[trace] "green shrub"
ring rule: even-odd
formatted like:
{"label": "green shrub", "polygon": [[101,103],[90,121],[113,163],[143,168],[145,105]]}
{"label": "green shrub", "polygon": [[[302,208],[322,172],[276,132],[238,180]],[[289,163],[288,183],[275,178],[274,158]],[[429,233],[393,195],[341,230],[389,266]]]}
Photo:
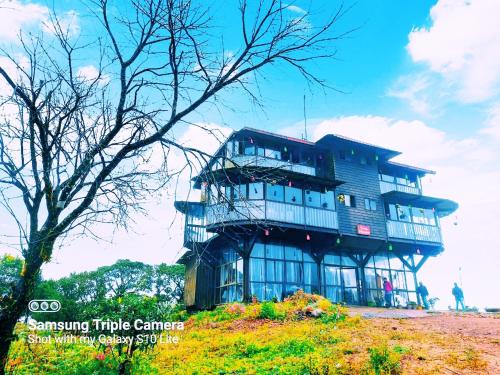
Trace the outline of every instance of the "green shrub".
{"label": "green shrub", "polygon": [[391,375],[400,374],[401,371],[400,354],[395,351],[391,350],[386,346],[378,346],[380,347],[370,348],[369,350],[370,356],[369,361],[369,365],[376,375]]}
{"label": "green shrub", "polygon": [[261,311],[259,317],[259,318],[264,319],[266,319],[275,320],[277,316],[277,313],[275,305],[271,302],[264,302],[261,307]]}

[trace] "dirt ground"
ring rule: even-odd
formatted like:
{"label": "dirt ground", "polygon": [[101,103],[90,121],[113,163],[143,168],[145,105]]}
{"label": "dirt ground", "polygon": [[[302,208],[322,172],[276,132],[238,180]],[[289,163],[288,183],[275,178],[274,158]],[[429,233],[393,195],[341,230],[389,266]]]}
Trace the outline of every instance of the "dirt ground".
{"label": "dirt ground", "polygon": [[368,308],[350,308],[350,315],[360,315],[371,320],[372,324],[381,329],[390,329],[394,331],[394,336],[399,342],[406,341],[409,346],[413,347],[417,361],[408,361],[409,365],[402,373],[409,374],[425,374],[429,373],[450,374],[500,374],[500,314],[473,313],[434,312],[428,313],[424,311]]}

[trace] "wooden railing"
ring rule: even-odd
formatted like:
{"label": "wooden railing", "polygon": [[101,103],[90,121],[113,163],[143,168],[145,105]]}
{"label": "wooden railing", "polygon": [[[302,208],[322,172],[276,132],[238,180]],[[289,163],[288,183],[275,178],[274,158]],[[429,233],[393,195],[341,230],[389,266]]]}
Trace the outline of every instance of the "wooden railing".
{"label": "wooden railing", "polygon": [[235,202],[230,210],[227,204],[218,204],[207,207],[207,225],[222,224],[226,223],[246,221],[253,222],[262,222],[269,221],[286,223],[331,229],[338,229],[338,219],[336,211],[272,201],[267,200],[257,200],[253,201],[247,201]]}
{"label": "wooden railing", "polygon": [[394,183],[389,182],[385,181],[380,181],[380,185],[381,193],[383,194],[392,191],[396,191],[401,192],[418,195],[421,195],[422,193],[420,188],[411,186]]}
{"label": "wooden railing", "polygon": [[231,163],[238,165],[240,167],[261,167],[279,169],[288,171],[298,173],[314,176],[316,176],[316,170],[314,167],[293,163],[286,161],[265,157],[261,156],[251,155],[236,155],[231,158],[231,161],[226,161],[225,169],[231,166]]}
{"label": "wooden railing", "polygon": [[435,226],[420,224],[387,220],[387,231],[389,237],[406,239],[420,241],[435,242],[440,243],[442,242],[441,235],[439,227]]}

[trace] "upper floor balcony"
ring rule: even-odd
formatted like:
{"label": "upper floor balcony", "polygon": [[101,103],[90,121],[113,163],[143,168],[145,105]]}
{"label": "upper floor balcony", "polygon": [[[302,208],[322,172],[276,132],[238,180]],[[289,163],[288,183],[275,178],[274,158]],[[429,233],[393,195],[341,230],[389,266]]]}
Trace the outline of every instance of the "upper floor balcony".
{"label": "upper floor balcony", "polygon": [[436,226],[417,223],[388,220],[387,221],[387,232],[389,238],[395,238],[416,241],[422,241],[429,242],[442,243],[440,228]]}
{"label": "upper floor balcony", "polygon": [[393,191],[411,194],[418,195],[422,195],[422,191],[420,186],[420,182],[418,179],[414,179],[402,178],[384,174],[380,174],[380,189],[382,194],[388,193]]}
{"label": "upper floor balcony", "polygon": [[257,155],[234,155],[231,159],[225,161],[224,166],[226,168],[232,167],[231,163],[232,163],[241,168],[250,167],[255,167],[277,169],[294,173],[298,173],[313,176],[317,176],[316,167],[292,162],[275,158]]}
{"label": "upper floor balcony", "polygon": [[281,223],[334,230],[338,229],[338,220],[336,211],[302,205],[287,203],[261,199],[262,200],[244,201],[238,201],[233,203],[230,208],[227,203],[215,204],[207,207],[207,214],[206,216],[207,226],[216,225],[255,224]]}

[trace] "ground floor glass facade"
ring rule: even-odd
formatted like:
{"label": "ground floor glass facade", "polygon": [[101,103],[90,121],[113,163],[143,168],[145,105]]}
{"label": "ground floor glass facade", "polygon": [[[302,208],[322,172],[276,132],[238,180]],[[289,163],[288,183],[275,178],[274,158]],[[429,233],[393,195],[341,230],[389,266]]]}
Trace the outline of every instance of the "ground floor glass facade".
{"label": "ground floor glass facade", "polygon": [[[305,249],[282,242],[256,242],[250,254],[248,271],[250,295],[256,296],[258,300],[281,300],[300,289],[310,293],[320,293],[335,303],[343,302],[351,305],[364,304],[376,306],[384,306],[383,278],[389,279],[393,286],[393,305],[406,306],[410,301],[417,302],[415,275],[407,265],[414,266],[413,256],[404,256],[406,264],[394,254],[390,252],[381,253],[367,257],[367,253],[341,252],[323,254],[320,259],[315,258]],[[216,272],[215,300],[217,304],[243,300],[243,260],[236,251],[229,248],[220,250]]]}

